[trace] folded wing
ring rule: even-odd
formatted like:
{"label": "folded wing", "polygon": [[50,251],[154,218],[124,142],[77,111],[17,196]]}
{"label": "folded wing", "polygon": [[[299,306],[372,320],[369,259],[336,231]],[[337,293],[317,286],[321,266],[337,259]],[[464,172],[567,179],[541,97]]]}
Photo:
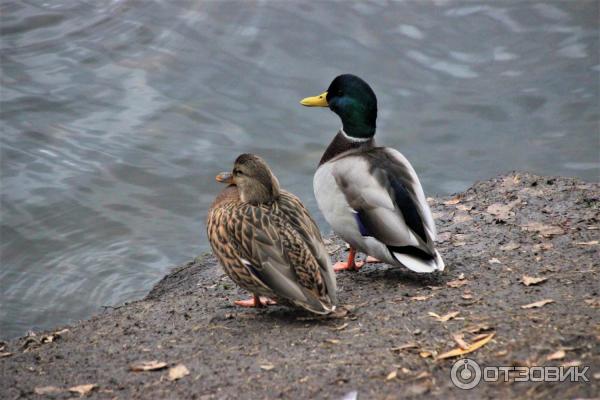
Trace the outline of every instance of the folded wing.
{"label": "folded wing", "polygon": [[[323,269],[327,270],[327,264],[324,269],[320,264],[320,255],[315,256],[311,247],[320,247],[312,241],[308,241],[299,233],[287,219],[273,214],[260,207],[247,205],[237,216],[241,221],[239,232],[234,232],[230,237],[234,238],[234,245],[238,247],[241,257],[241,261],[257,282],[268,287],[280,297],[316,313],[327,313],[333,310],[333,304],[335,300],[335,279],[332,287],[328,285],[327,276],[322,273]],[[312,240],[320,241],[320,237]],[[306,235],[309,239],[313,236]]]}
{"label": "folded wing", "polygon": [[395,259],[407,267],[418,272],[429,272],[444,268],[441,258],[435,249],[434,244],[436,233],[434,222],[416,173],[404,156],[395,150],[387,148],[374,148],[366,152],[341,158],[335,164],[333,171],[336,182],[354,213],[358,228],[362,235],[373,237],[385,245]]}

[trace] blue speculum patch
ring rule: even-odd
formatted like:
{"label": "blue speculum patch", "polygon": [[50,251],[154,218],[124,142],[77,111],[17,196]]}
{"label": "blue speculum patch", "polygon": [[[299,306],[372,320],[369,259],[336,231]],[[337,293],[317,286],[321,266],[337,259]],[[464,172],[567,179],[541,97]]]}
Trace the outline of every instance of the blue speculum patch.
{"label": "blue speculum patch", "polygon": [[372,236],[362,221],[360,216],[360,212],[354,211],[354,216],[358,226],[359,230],[362,236]]}

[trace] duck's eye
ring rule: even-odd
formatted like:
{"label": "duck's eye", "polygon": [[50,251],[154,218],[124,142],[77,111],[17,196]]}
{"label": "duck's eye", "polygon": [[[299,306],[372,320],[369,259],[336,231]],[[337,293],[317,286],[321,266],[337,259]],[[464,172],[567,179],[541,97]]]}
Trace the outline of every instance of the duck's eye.
{"label": "duck's eye", "polygon": [[243,175],[243,172],[242,171],[238,169],[234,169],[233,172],[234,175]]}
{"label": "duck's eye", "polygon": [[336,95],[340,97],[344,95],[343,94],[342,90],[338,90],[336,93],[338,94]]}

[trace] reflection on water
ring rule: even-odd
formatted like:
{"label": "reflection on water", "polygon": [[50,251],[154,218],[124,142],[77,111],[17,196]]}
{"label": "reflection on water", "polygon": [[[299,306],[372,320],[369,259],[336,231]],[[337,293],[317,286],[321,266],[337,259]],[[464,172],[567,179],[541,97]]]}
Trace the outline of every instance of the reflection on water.
{"label": "reflection on water", "polygon": [[82,2],[4,1],[1,6],[1,203],[2,267],[0,271],[0,337],[8,337],[86,317],[103,306],[142,296],[171,266],[207,250],[204,221],[209,203],[220,187],[212,180],[216,172],[229,168],[238,152],[257,152],[271,163],[284,187],[295,192],[317,213],[310,182],[318,158],[340,123],[334,113],[299,107],[298,99],[322,91],[339,72],[355,72],[371,83],[379,98],[378,141],[398,148],[413,162],[429,195],[462,191],[474,181],[516,168],[547,174],[575,175],[595,181],[598,177],[599,72],[598,1],[406,2],[300,2],[98,1]]}

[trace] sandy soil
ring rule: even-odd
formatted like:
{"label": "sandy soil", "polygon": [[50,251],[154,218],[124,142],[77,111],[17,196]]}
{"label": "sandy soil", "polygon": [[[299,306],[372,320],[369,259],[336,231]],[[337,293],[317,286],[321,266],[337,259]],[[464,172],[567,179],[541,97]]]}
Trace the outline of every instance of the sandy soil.
{"label": "sandy soil", "polygon": [[[574,179],[516,173],[476,184],[471,189],[453,198],[431,199],[440,237],[439,248],[447,264],[446,272],[433,276],[423,276],[377,264],[370,265],[355,273],[347,272],[337,275],[341,310],[335,318],[315,318],[304,312],[276,306],[263,310],[233,308],[231,301],[247,296],[226,277],[209,254],[175,269],[153,288],[147,298],[118,307],[83,322],[0,344],[0,399],[78,397],[77,388],[85,396],[101,399],[326,398],[394,399],[399,398],[589,398],[600,395],[600,285],[599,228],[600,186]],[[588,383],[482,382],[472,390],[457,389],[450,380],[450,369],[458,358],[436,359],[445,352],[457,348],[461,338],[469,345],[494,334],[491,340],[467,356],[484,366],[516,366],[571,365],[588,366]],[[152,360],[167,363],[161,370],[132,372],[131,365]],[[334,236],[327,243],[334,259],[343,258],[347,249]],[[546,279],[528,287],[523,282],[523,276]],[[521,307],[542,300],[553,300],[537,309]],[[170,369],[180,363],[187,368]]]}

